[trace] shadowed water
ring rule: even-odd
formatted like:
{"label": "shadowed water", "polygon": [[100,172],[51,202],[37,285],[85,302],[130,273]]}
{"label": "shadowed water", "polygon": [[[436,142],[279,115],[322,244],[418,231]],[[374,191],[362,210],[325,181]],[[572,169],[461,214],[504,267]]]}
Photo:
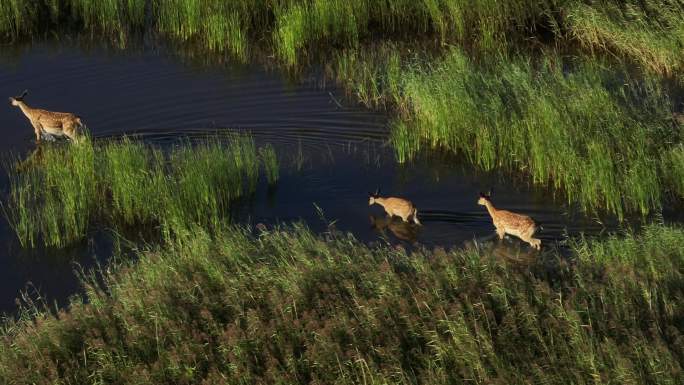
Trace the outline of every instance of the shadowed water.
{"label": "shadowed water", "polygon": [[[0,64],[0,94],[9,97],[28,88],[27,104],[51,110],[73,112],[80,115],[96,139],[133,135],[163,146],[172,145],[182,138],[210,136],[228,130],[248,131],[259,144],[272,143],[281,161],[281,179],[273,189],[261,183],[253,197],[243,200],[234,210],[234,217],[242,223],[271,225],[303,220],[315,231],[326,231],[331,226],[368,242],[378,241],[395,244],[452,247],[476,240],[485,245],[492,242],[493,227],[485,208],[476,204],[479,191],[494,190],[493,200],[497,206],[530,215],[544,225],[538,236],[549,249],[570,235],[603,233],[608,228],[597,220],[575,214],[542,191],[498,175],[476,172],[453,159],[425,159],[406,166],[397,165],[387,144],[388,122],[385,115],[360,108],[347,99],[339,89],[325,85],[319,80],[305,83],[288,81],[284,74],[266,71],[259,66],[230,66],[200,67],[183,64],[176,58],[159,52],[109,52],[104,49],[84,50],[71,45],[39,45],[2,57]],[[15,300],[23,289],[40,292],[47,301],[63,304],[68,295],[79,291],[79,285],[73,270],[92,267],[97,258],[104,263],[111,253],[111,243],[102,234],[69,250],[21,250],[3,217],[0,226],[0,311],[16,311]],[[7,103],[0,111],[1,151],[26,153],[35,147],[32,128],[20,111]],[[385,194],[410,198],[419,209],[420,227],[387,220],[379,207],[368,207],[368,192],[378,188]],[[513,256],[530,253],[527,246],[511,238],[496,247],[510,251]],[[7,193],[7,182],[4,175],[0,187]]]}

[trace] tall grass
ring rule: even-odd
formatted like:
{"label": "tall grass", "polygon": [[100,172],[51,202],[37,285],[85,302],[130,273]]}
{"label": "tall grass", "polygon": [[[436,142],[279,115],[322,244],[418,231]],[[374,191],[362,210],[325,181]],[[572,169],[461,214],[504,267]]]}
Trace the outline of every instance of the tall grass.
{"label": "tall grass", "polygon": [[40,0],[34,1],[0,0],[0,35],[15,38],[60,28],[89,32],[102,32],[124,43],[130,33],[141,30],[146,25],[172,40],[197,44],[215,52],[228,53],[239,60],[245,60],[254,46],[271,52],[288,65],[304,64],[331,48],[357,48],[361,42],[380,39],[411,42],[431,40],[445,46],[456,44],[479,53],[500,55],[508,52],[515,43],[543,41],[558,45],[574,40],[594,53],[616,53],[658,73],[676,75],[682,64],[684,6],[679,1],[661,0],[648,2],[603,0],[599,1],[577,0],[561,1],[431,0],[418,1],[406,0],[383,1],[371,0],[260,0],[256,1],[184,0],[152,1],[146,21],[146,0]]}
{"label": "tall grass", "polygon": [[345,235],[332,232],[325,241],[299,226],[289,229],[262,230],[257,236],[244,229],[227,229],[212,236],[196,228],[186,239],[104,272],[104,286],[86,277],[87,302],[73,300],[70,309],[54,315],[36,310],[17,321],[6,321],[0,336],[0,377],[11,383],[217,383],[404,383],[408,384],[495,383],[592,384],[618,382],[622,384],[675,384],[681,382],[683,361],[681,287],[684,258],[684,229],[651,225],[641,234],[600,241],[579,241],[573,246],[575,265],[555,255],[539,258],[522,268],[481,248],[408,254],[388,247],[370,248]]}
{"label": "tall grass", "polygon": [[[89,142],[78,146],[46,146],[32,165],[20,169],[10,168],[11,182],[9,199],[3,206],[21,244],[26,247],[46,246],[62,247],[85,238],[90,228],[97,225],[118,226],[159,226],[161,235],[169,237],[187,232],[194,224],[209,228],[215,227],[228,218],[230,202],[254,191],[259,173],[259,162],[257,150],[251,137],[234,136],[225,143],[217,139],[196,144],[186,143],[167,152],[126,138],[98,145]],[[268,172],[278,174],[276,165]]]}
{"label": "tall grass", "polygon": [[387,38],[403,38],[410,36],[433,35],[445,43],[454,43],[474,45],[484,51],[494,51],[507,47],[509,40],[516,38],[516,34],[506,34],[512,30],[519,29],[528,23],[532,26],[548,19],[552,9],[546,1],[534,1],[528,2],[516,1],[498,2],[494,1],[430,0],[419,2],[404,0],[389,2],[365,0],[337,0],[327,1],[319,0],[311,2],[303,2],[292,5],[276,15],[274,38],[274,46],[279,55],[287,64],[296,65],[324,44],[352,48],[357,47],[360,41],[375,36]]}
{"label": "tall grass", "polygon": [[658,0],[649,2],[631,1],[615,2],[601,1],[596,4],[584,4],[577,2],[568,8],[567,18],[571,34],[583,45],[592,50],[608,50],[629,58],[643,67],[653,72],[674,75],[684,69],[684,3],[679,1]]}
{"label": "tall grass", "polygon": [[634,210],[645,215],[661,205],[661,194],[670,183],[660,170],[661,154],[679,141],[677,129],[673,129],[670,116],[672,107],[656,80],[631,78],[627,69],[608,68],[593,60],[578,60],[568,63],[555,56],[548,56],[539,63],[523,59],[491,63],[486,67],[476,65],[458,49],[454,49],[439,63],[428,68],[420,68],[407,72],[402,92],[410,114],[395,128],[392,139],[400,160],[410,159],[422,146],[444,148],[464,156],[468,161],[485,169],[517,170],[529,174],[535,183],[550,185],[565,192],[569,201],[577,201],[586,209],[602,207],[619,216]]}
{"label": "tall grass", "polygon": [[278,160],[277,155],[274,149],[270,144],[264,147],[259,149],[259,152],[268,183],[271,185],[275,184],[279,178],[279,164]]}

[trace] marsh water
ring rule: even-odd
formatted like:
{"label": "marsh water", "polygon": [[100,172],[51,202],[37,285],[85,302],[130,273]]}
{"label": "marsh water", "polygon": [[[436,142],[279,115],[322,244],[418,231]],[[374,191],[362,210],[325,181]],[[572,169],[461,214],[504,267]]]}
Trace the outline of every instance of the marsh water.
{"label": "marsh water", "polygon": [[[160,49],[127,51],[44,43],[0,54],[0,94],[6,98],[28,89],[27,103],[31,106],[79,114],[96,140],[131,135],[160,146],[170,146],[185,138],[209,136],[235,129],[252,134],[258,145],[272,143],[281,162],[281,178],[273,189],[262,182],[253,196],[238,203],[232,219],[239,223],[272,225],[302,220],[319,233],[333,226],[366,242],[385,242],[412,247],[416,245],[455,247],[475,239],[483,243],[492,242],[493,227],[485,208],[476,204],[478,192],[493,189],[495,203],[501,207],[530,215],[544,225],[538,236],[549,247],[560,243],[569,236],[602,234],[615,228],[601,220],[582,215],[545,191],[501,175],[480,172],[451,157],[436,156],[406,165],[397,164],[387,143],[390,121],[385,114],[361,108],[336,87],[315,74],[291,81],[286,74],[257,65],[196,65]],[[50,303],[64,304],[69,295],[80,291],[76,272],[106,261],[112,253],[111,241],[105,231],[93,233],[92,239],[67,250],[25,250],[20,247],[3,217],[0,224],[0,311],[12,313],[18,309],[15,300],[23,290]],[[0,109],[1,151],[26,154],[35,147],[32,128],[20,111],[7,103]],[[379,207],[368,207],[368,192],[379,187],[384,194],[410,198],[418,208],[423,226],[417,227],[387,220]],[[513,253],[528,253],[530,248],[516,240],[506,240],[502,245]],[[0,187],[7,194],[7,180],[3,177]]]}

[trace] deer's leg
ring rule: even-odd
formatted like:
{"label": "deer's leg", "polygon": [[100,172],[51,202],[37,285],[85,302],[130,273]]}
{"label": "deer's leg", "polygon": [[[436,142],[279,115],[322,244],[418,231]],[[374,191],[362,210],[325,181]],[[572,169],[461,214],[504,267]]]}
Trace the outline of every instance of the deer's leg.
{"label": "deer's leg", "polygon": [[496,227],[496,234],[497,234],[499,239],[502,240],[503,240],[505,235],[505,231],[503,227]]}
{"label": "deer's leg", "polygon": [[531,238],[530,241],[530,245],[534,248],[538,250],[542,249],[541,248],[541,240],[537,238]]}
{"label": "deer's leg", "polygon": [[520,238],[524,241],[528,243],[532,247],[538,250],[540,250],[541,246],[541,240],[533,237],[534,233],[536,229],[532,228],[524,234],[525,235]]}
{"label": "deer's leg", "polygon": [[78,143],[80,134],[79,129],[79,125],[75,124],[77,123],[72,121],[70,122],[65,123],[63,131],[68,138],[74,143]]}
{"label": "deer's leg", "polygon": [[34,127],[34,131],[36,136],[36,140],[39,144],[41,141],[42,126],[41,124],[37,122],[31,121],[32,126]]}
{"label": "deer's leg", "polygon": [[418,225],[420,225],[421,224],[418,218],[418,210],[416,209],[414,209],[412,215],[413,222]]}

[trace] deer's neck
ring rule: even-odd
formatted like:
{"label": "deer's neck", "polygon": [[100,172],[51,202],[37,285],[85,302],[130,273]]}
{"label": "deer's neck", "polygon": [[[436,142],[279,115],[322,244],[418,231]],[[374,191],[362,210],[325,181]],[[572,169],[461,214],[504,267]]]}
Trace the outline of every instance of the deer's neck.
{"label": "deer's neck", "polygon": [[19,101],[18,106],[27,118],[31,119],[33,113],[33,109],[31,108],[23,102],[20,102]]}
{"label": "deer's neck", "polygon": [[497,215],[497,210],[490,201],[486,201],[485,204],[485,206],[488,212],[492,218],[495,218]]}
{"label": "deer's neck", "polygon": [[385,207],[386,202],[386,198],[382,198],[378,197],[379,198],[375,198],[375,202],[383,207]]}

